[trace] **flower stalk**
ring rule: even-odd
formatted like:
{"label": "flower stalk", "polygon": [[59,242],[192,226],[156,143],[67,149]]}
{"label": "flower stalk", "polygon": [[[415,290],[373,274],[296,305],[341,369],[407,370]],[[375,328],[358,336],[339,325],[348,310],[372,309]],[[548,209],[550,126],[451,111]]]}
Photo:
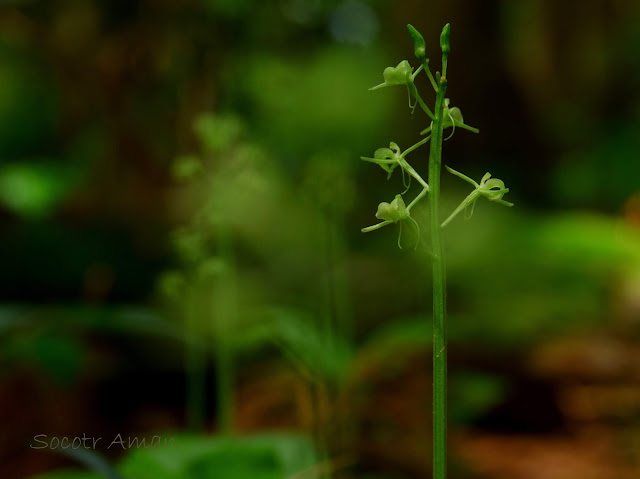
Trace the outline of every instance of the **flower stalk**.
{"label": "flower stalk", "polygon": [[[443,223],[440,219],[440,188],[443,142],[452,137],[457,127],[478,134],[479,130],[466,124],[459,107],[450,107],[450,100],[445,96],[448,84],[447,70],[450,47],[450,24],[443,28],[440,38],[440,48],[442,55],[442,73],[438,72],[433,76],[429,67],[429,60],[426,56],[426,43],[422,35],[412,26],[407,26],[414,45],[414,52],[421,64],[415,72],[408,61],[404,60],[395,67],[388,67],[383,74],[385,82],[373,88],[377,90],[388,86],[405,85],[409,96],[409,105],[413,113],[419,104],[431,122],[420,134],[427,136],[402,152],[397,144],[392,142],[389,147],[376,150],[373,158],[365,157],[360,159],[377,164],[386,172],[389,180],[395,168],[400,166],[405,190],[389,203],[383,202],[379,204],[376,216],[381,222],[362,229],[363,232],[371,232],[392,224],[399,224],[398,246],[402,247],[401,242],[402,224],[413,224],[419,233],[419,225],[411,216],[411,211],[417,203],[425,197],[429,198],[429,227],[431,242],[433,292],[433,479],[446,479],[447,471],[447,346],[446,279],[445,254],[441,231],[447,225],[461,212],[470,208],[472,213],[476,201],[481,197],[509,207],[514,205],[502,199],[509,190],[502,180],[492,178],[488,172],[479,183],[447,166],[449,172],[472,185],[474,189]],[[428,184],[407,161],[406,156],[430,141],[428,161]],[[432,111],[420,95],[414,80],[423,70],[436,94],[435,105]],[[423,189],[406,207],[402,196],[409,191],[411,178],[416,180]],[[445,140],[444,131],[451,127],[450,135]]]}
{"label": "flower stalk", "polygon": [[[447,466],[447,406],[446,402],[447,386],[447,353],[446,320],[446,276],[444,250],[441,235],[439,202],[440,196],[440,178],[442,159],[442,148],[445,117],[444,107],[447,84],[447,79],[445,75],[446,59],[448,52],[448,33],[446,39],[446,54],[443,46],[443,73],[440,77],[436,96],[435,117],[431,133],[431,141],[429,159],[429,179],[430,228],[432,247],[433,308],[433,479],[445,479]],[[449,30],[449,23],[444,28]]]}

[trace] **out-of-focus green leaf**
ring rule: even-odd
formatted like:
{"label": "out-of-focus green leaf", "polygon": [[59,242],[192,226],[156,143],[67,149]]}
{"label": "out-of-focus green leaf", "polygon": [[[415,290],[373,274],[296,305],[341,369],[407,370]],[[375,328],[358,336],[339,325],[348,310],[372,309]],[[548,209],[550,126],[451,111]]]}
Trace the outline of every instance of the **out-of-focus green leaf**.
{"label": "out-of-focus green leaf", "polygon": [[42,73],[41,66],[36,63],[28,51],[17,49],[3,41],[0,44],[0,64],[4,65],[0,72],[0,139],[0,161],[10,158],[30,157],[44,153],[43,146],[51,142],[55,133],[57,117],[59,106],[57,86],[53,75]]}
{"label": "out-of-focus green leaf", "polygon": [[27,331],[23,333],[17,332],[4,337],[2,358],[12,363],[30,364],[45,372],[47,376],[57,383],[62,384],[67,384],[75,381],[82,370],[85,363],[85,350],[80,341],[71,335],[65,335],[58,332],[32,331]]}
{"label": "out-of-focus green leaf", "polygon": [[39,366],[47,372],[48,376],[58,383],[69,383],[75,381],[82,370],[85,362],[85,352],[81,343],[76,339],[70,336],[65,336],[57,334],[48,334],[34,338],[31,345],[32,349],[33,359]]}
{"label": "out-of-focus green leaf", "polygon": [[17,214],[29,217],[39,217],[49,215],[65,196],[74,180],[74,175],[67,169],[48,163],[18,163],[6,164],[0,168],[0,202]]}
{"label": "out-of-focus green leaf", "polygon": [[239,350],[246,350],[270,343],[278,345],[286,356],[305,373],[334,381],[338,381],[345,374],[351,363],[352,355],[344,339],[321,330],[310,315],[292,309],[273,307],[256,316],[255,322],[251,327],[243,329],[243,333],[234,336],[235,347]]}
{"label": "out-of-focus green leaf", "polygon": [[244,127],[242,122],[237,116],[230,114],[225,115],[203,114],[196,121],[194,127],[199,139],[207,153],[221,153],[230,147],[240,136]]}
{"label": "out-of-focus green leaf", "polygon": [[2,306],[0,309],[0,336],[7,331],[11,331],[12,328],[22,323],[23,321],[23,314],[26,308],[17,306]]}
{"label": "out-of-focus green leaf", "polygon": [[311,441],[303,436],[279,434],[266,434],[239,438],[176,436],[174,441],[175,447],[133,450],[122,461],[120,471],[129,479],[203,479],[211,477],[230,479],[256,478],[261,479],[279,479],[288,477],[315,464],[315,452]]}
{"label": "out-of-focus green leaf", "polygon": [[257,479],[279,479],[283,477],[282,468],[272,448],[266,447],[248,447],[238,448],[231,445],[227,447],[221,447],[220,450],[210,456],[195,462],[189,469],[189,476],[196,478],[205,478],[218,476],[230,479],[242,479],[251,477]]}
{"label": "out-of-focus green leaf", "polygon": [[539,227],[535,240],[547,254],[552,254],[561,261],[574,261],[585,269],[600,268],[612,269],[625,268],[631,266],[640,267],[640,232],[618,220],[596,215],[580,214],[572,214],[549,218]]}
{"label": "out-of-focus green leaf", "polygon": [[504,398],[505,392],[505,386],[504,381],[495,376],[472,372],[452,372],[450,380],[450,395],[449,414],[453,421],[459,424],[470,422],[478,418],[488,410],[499,403]]}
{"label": "out-of-focus green leaf", "polygon": [[430,349],[432,342],[432,324],[430,315],[395,319],[383,324],[370,335],[364,349],[380,355],[390,354],[394,351],[412,349]]}
{"label": "out-of-focus green leaf", "polygon": [[83,464],[89,469],[100,475],[103,479],[123,479],[123,477],[118,474],[111,464],[107,460],[94,450],[82,448],[75,449],[73,448],[59,448],[55,451],[70,457]]}
{"label": "out-of-focus green leaf", "polygon": [[179,180],[188,180],[190,179],[202,171],[202,163],[198,157],[190,155],[186,155],[176,158],[172,166],[172,173],[175,178]]}
{"label": "out-of-focus green leaf", "polygon": [[256,119],[261,127],[253,133],[265,136],[275,150],[283,150],[276,160],[299,162],[299,154],[328,147],[347,146],[357,149],[361,144],[363,151],[371,147],[370,138],[382,124],[391,110],[392,98],[388,95],[372,95],[367,90],[372,79],[379,75],[379,65],[372,56],[364,56],[357,48],[336,48],[321,51],[298,62],[274,56],[261,55],[237,66],[241,74],[229,77],[228,89],[241,98],[247,99],[255,106]]}

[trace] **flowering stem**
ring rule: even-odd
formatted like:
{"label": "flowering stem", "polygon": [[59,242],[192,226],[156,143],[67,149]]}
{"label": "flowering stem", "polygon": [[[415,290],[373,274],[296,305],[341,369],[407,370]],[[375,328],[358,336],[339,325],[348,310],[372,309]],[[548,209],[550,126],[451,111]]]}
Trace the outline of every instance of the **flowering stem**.
{"label": "flowering stem", "polygon": [[[439,208],[442,159],[443,130],[452,127],[450,138],[458,127],[476,133],[478,129],[465,124],[459,107],[449,107],[449,99],[446,99],[448,57],[450,49],[450,24],[445,25],[440,36],[440,48],[442,52],[442,73],[436,72],[435,78],[431,73],[426,55],[426,43],[423,37],[410,23],[407,27],[414,45],[414,54],[421,62],[421,66],[411,75],[412,69],[407,60],[402,61],[397,67],[387,67],[383,73],[386,82],[372,89],[393,85],[406,84],[409,90],[409,103],[412,113],[419,104],[432,121],[428,127],[421,131],[421,135],[431,134],[400,154],[398,144],[391,142],[390,147],[376,150],[375,158],[361,158],[367,161],[379,164],[390,176],[396,166],[401,166],[405,191],[389,203],[380,203],[376,215],[382,222],[362,229],[363,233],[373,231],[393,223],[399,223],[402,229],[402,221],[409,220],[419,229],[418,225],[410,214],[414,205],[429,193],[430,227],[432,247],[433,308],[433,479],[447,479],[447,354],[446,315],[446,273],[441,229],[467,207],[474,205],[476,200],[482,196],[493,202],[508,206],[514,206],[501,198],[509,191],[500,179],[493,178],[487,172],[479,184],[465,175],[447,167],[451,173],[473,185],[474,189],[441,225]],[[428,185],[406,161],[404,157],[431,140],[428,165]],[[420,97],[414,82],[417,74],[424,69],[436,94],[435,107],[433,113]],[[419,182],[424,189],[406,208],[401,196],[407,192],[410,183],[404,182],[406,172]],[[411,95],[417,101],[412,104]],[[398,241],[401,248],[400,235]]]}
{"label": "flowering stem", "polygon": [[444,251],[441,236],[440,216],[439,212],[440,178],[442,159],[442,149],[444,122],[444,102],[447,85],[446,76],[442,75],[439,81],[435,107],[435,118],[432,129],[429,160],[429,173],[430,225],[432,245],[433,305],[433,479],[446,479],[446,474],[447,448],[446,450],[447,426],[446,391],[447,387],[446,286]]}

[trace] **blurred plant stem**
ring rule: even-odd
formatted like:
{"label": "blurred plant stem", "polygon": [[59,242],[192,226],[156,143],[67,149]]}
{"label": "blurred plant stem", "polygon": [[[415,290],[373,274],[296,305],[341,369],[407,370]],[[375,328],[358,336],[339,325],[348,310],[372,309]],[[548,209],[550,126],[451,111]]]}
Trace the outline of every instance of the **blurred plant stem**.
{"label": "blurred plant stem", "polygon": [[186,311],[186,331],[187,339],[185,360],[186,364],[187,388],[186,406],[187,414],[187,425],[190,430],[195,431],[203,431],[205,423],[205,406],[206,384],[207,377],[206,372],[206,353],[198,326],[198,321],[196,295],[192,289],[189,289],[187,294]]}
{"label": "blurred plant stem", "polygon": [[[308,386],[312,398],[313,420],[313,434],[321,461],[330,464],[334,457],[342,455],[349,446],[349,418],[345,417],[340,397],[344,379],[345,363],[341,363],[349,354],[353,333],[353,318],[350,297],[350,285],[347,266],[348,250],[346,240],[345,218],[354,194],[348,153],[339,149],[320,151],[309,159],[304,182],[301,188],[302,195],[309,199],[315,219],[313,237],[317,253],[318,286],[314,291],[318,321],[317,328],[320,350],[323,358],[317,357],[312,360],[315,364],[310,364]],[[330,478],[332,474],[332,467],[317,469],[318,477]]]}
{"label": "blurred plant stem", "polygon": [[342,218],[337,218],[324,214],[322,218],[323,242],[326,271],[324,310],[324,328],[330,343],[334,344],[338,337],[350,342],[353,334],[353,321],[349,296],[349,282],[347,272],[344,264],[346,256],[345,233]]}
{"label": "blurred plant stem", "polygon": [[233,245],[233,238],[230,226],[221,220],[218,231],[218,253],[224,265],[215,290],[213,307],[214,319],[216,394],[216,398],[218,429],[222,434],[232,434],[234,430],[234,365],[230,334],[230,329],[237,319],[237,298],[236,269]]}
{"label": "blurred plant stem", "polygon": [[[344,230],[342,223],[342,216],[321,211],[319,216],[324,257],[326,276],[324,287],[325,292],[323,300],[323,328],[327,343],[327,354],[335,354],[335,349],[339,341],[349,342],[351,334],[351,319],[349,314],[347,282],[341,264],[345,257]],[[319,378],[311,384],[315,403],[315,414],[317,423],[315,434],[321,460],[331,461],[331,452],[329,447],[331,431],[334,431],[333,422],[336,415],[334,409],[336,392],[333,384],[325,384],[328,378]],[[320,473],[322,478],[330,479],[332,476],[330,468]],[[327,424],[322,424],[323,418],[326,419]],[[328,404],[321,405],[329,399]]]}

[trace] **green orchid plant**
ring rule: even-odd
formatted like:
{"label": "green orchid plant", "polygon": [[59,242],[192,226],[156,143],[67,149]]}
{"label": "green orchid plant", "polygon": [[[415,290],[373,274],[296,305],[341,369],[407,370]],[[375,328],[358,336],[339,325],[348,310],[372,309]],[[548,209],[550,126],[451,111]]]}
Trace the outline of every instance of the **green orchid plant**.
{"label": "green orchid plant", "polygon": [[[378,205],[376,216],[381,222],[361,229],[364,233],[377,230],[391,224],[400,224],[397,246],[401,247],[402,223],[411,223],[420,232],[418,224],[411,215],[413,209],[424,197],[429,199],[433,292],[433,479],[446,479],[446,459],[447,455],[446,436],[447,431],[446,408],[447,361],[446,320],[446,294],[444,249],[441,232],[460,212],[466,211],[469,218],[478,199],[483,197],[492,202],[509,207],[514,205],[503,198],[509,191],[502,180],[493,177],[487,172],[479,183],[446,165],[447,171],[472,185],[474,189],[460,204],[445,221],[441,222],[439,204],[444,129],[452,130],[446,139],[450,139],[458,128],[479,134],[478,129],[466,124],[460,108],[452,106],[445,94],[448,83],[447,66],[450,49],[450,24],[443,28],[440,38],[440,48],[442,55],[442,72],[431,73],[429,60],[426,56],[426,43],[423,37],[411,24],[407,26],[414,45],[414,54],[421,64],[415,70],[406,59],[396,66],[386,68],[383,73],[384,82],[370,90],[400,85],[406,85],[412,115],[419,105],[429,119],[429,125],[419,133],[426,136],[415,144],[403,151],[397,144],[392,142],[389,147],[377,149],[372,157],[360,157],[365,161],[377,164],[386,172],[389,180],[395,168],[400,168],[405,189],[390,202],[383,202]],[[407,156],[430,141],[428,161],[428,182],[408,163]],[[423,100],[414,81],[421,72],[425,73],[436,97],[433,111]],[[412,177],[420,184],[421,190],[407,206],[403,197],[409,191]]]}
{"label": "green orchid plant", "polygon": [[[384,221],[361,229],[362,232],[371,232],[393,223],[401,224],[398,239],[398,245],[401,249],[402,222],[411,221],[419,233],[419,225],[411,216],[411,209],[430,192],[428,184],[407,161],[406,156],[431,140],[431,132],[434,126],[435,115],[423,100],[415,84],[415,79],[423,70],[427,75],[434,90],[438,91],[438,79],[442,76],[438,71],[434,79],[429,67],[429,60],[426,56],[426,45],[422,36],[411,24],[407,26],[414,43],[414,52],[421,64],[415,72],[409,61],[404,60],[394,67],[387,67],[383,72],[384,82],[369,89],[376,90],[390,86],[405,85],[409,96],[409,104],[412,114],[419,104],[432,123],[419,133],[427,136],[401,153],[400,147],[395,142],[391,142],[389,148],[378,148],[372,157],[360,157],[365,161],[377,164],[387,173],[387,179],[390,179],[395,168],[400,166],[405,190],[390,203],[381,202],[375,217]],[[442,223],[442,228],[463,210],[473,207],[478,197],[482,196],[506,206],[513,206],[513,204],[502,200],[502,196],[509,191],[501,180],[493,179],[487,184],[490,174],[485,175],[480,185],[466,176],[446,166],[449,172],[474,185],[476,189],[456,209],[449,218]],[[442,129],[452,128],[446,140],[451,139],[457,127],[479,134],[478,129],[466,124],[460,108],[450,106],[450,99],[444,98],[442,113]],[[402,196],[410,189],[411,178],[415,179],[423,188],[405,209]],[[388,214],[389,205],[395,205],[396,214]],[[496,184],[501,184],[499,193],[495,192]]]}

